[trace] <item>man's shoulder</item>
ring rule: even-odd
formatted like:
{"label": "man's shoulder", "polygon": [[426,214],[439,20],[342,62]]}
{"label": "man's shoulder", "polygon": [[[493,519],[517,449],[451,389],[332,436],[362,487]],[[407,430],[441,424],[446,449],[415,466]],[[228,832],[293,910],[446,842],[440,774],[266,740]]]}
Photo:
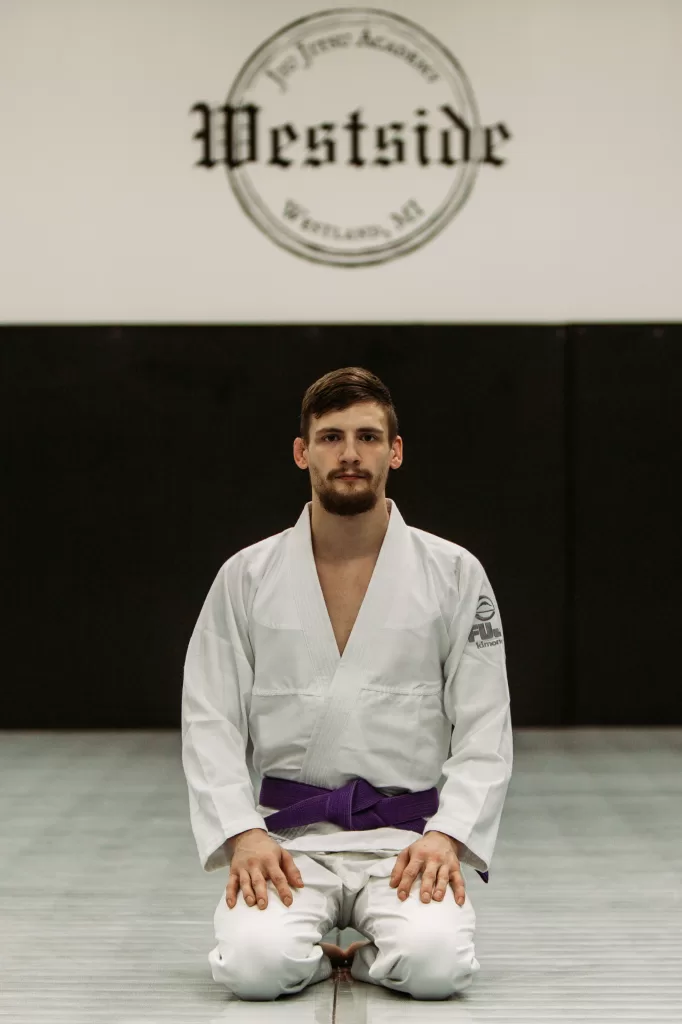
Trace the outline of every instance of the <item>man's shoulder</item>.
{"label": "man's shoulder", "polygon": [[454,560],[458,564],[476,565],[480,564],[478,558],[467,548],[456,542],[413,526],[409,526],[408,528],[415,544],[425,555],[436,560],[450,563]]}
{"label": "man's shoulder", "polygon": [[220,572],[229,575],[246,574],[250,576],[257,576],[264,572],[268,566],[281,550],[286,537],[290,532],[292,528],[290,527],[280,532],[257,541],[238,550],[223,563]]}
{"label": "man's shoulder", "polygon": [[255,592],[272,565],[276,563],[283,549],[282,540],[288,531],[284,531],[247,546],[234,552],[219,568],[213,580],[201,611],[197,625],[206,627],[221,635],[225,623],[234,614],[249,614]]}

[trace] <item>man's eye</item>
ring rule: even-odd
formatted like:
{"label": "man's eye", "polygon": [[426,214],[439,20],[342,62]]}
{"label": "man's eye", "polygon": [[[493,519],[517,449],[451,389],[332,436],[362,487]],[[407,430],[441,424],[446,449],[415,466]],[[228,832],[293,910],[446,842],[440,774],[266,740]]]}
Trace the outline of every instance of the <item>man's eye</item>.
{"label": "man's eye", "polygon": [[[331,434],[323,436],[323,441],[328,441],[337,439],[340,436],[337,434]],[[372,440],[376,440],[376,434],[368,433],[361,436],[363,440],[368,438]]]}

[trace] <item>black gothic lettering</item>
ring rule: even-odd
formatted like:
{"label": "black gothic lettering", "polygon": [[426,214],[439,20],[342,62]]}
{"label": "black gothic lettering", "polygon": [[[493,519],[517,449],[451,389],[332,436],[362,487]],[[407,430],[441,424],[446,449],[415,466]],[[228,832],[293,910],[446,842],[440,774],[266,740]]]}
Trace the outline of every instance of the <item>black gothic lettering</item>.
{"label": "black gothic lettering", "polygon": [[197,103],[191,108],[190,113],[196,112],[202,115],[202,127],[193,134],[192,138],[201,142],[203,151],[201,159],[196,162],[195,166],[201,166],[211,168],[215,165],[216,161],[212,159],[212,144],[211,131],[212,123],[211,110],[208,104],[204,103]]}
{"label": "black gothic lettering", "polygon": [[496,125],[485,128],[485,155],[481,163],[489,163],[495,166],[500,166],[505,163],[505,159],[495,156],[493,151],[495,144],[493,134],[497,129],[502,137],[502,141],[506,141],[511,138],[511,134],[504,124],[500,122]]}
{"label": "black gothic lettering", "polygon": [[[326,159],[322,160],[312,155],[307,156],[303,163],[308,166],[319,167],[324,163],[334,164],[336,159],[336,144],[334,138],[330,136],[337,126],[333,123],[329,122],[307,128],[307,139],[308,149],[311,154],[315,152],[322,146],[326,154]],[[327,137],[322,139],[318,139],[318,132],[323,131],[327,133]]]}
{"label": "black gothic lettering", "polygon": [[[426,166],[430,163],[427,151],[427,137],[430,125],[417,123],[414,128],[417,139],[417,153],[419,162],[422,166]],[[420,109],[415,112],[418,117],[427,117],[427,110]]]}
{"label": "black gothic lettering", "polygon": [[[440,107],[441,112],[454,123],[461,132],[462,144],[462,154],[461,158],[463,162],[469,162],[470,158],[471,140],[471,128],[449,105],[444,105]],[[441,157],[441,163],[448,165],[453,165],[456,161],[452,156],[450,150],[450,129],[444,129],[441,133],[442,150]]]}
{"label": "black gothic lettering", "polygon": [[360,122],[361,110],[355,110],[349,117],[349,122],[343,127],[350,132],[351,140],[351,155],[348,161],[349,165],[360,167],[364,166],[365,162],[360,153],[360,135],[368,126]]}
{"label": "black gothic lettering", "polygon": [[[271,128],[271,159],[267,162],[271,165],[275,165],[283,167],[290,167],[292,160],[281,157],[281,151],[282,145],[288,145],[297,139],[298,135],[290,123],[288,123],[282,126]],[[280,133],[286,133],[288,140],[283,143],[280,140]]]}
{"label": "black gothic lettering", "polygon": [[[236,168],[248,162],[256,162],[258,158],[257,151],[257,119],[261,109],[253,104],[247,104],[237,107],[227,104],[220,110],[224,113],[225,149],[225,164],[231,168]],[[247,154],[241,158],[239,154],[245,149]]]}
{"label": "black gothic lettering", "polygon": [[[416,166],[427,167],[438,163],[448,167],[473,160],[501,167],[506,161],[497,154],[498,147],[513,137],[504,123],[475,129],[448,104],[438,107],[439,123],[427,109],[416,109],[413,121],[396,121],[375,125],[365,123],[361,107],[350,112],[345,123],[325,121],[309,126],[300,126],[290,122],[273,126],[261,123],[263,109],[255,104],[225,105],[212,110],[207,103],[200,102],[191,107],[190,113],[200,115],[200,125],[192,138],[201,144],[201,154],[195,165],[210,168],[221,162],[231,169],[260,161],[259,149],[267,147],[268,138],[261,147],[260,133],[269,133],[269,154],[268,165],[286,169],[296,165],[317,168],[333,165],[347,157],[347,166],[361,168],[369,164],[387,168],[409,162]],[[224,157],[218,142],[218,160],[215,153],[213,114],[222,114],[224,127]],[[340,135],[341,130],[347,133],[344,139]],[[472,148],[477,154],[472,159]]]}
{"label": "black gothic lettering", "polygon": [[[405,149],[404,140],[399,133],[404,132],[405,127],[404,123],[394,122],[388,125],[378,126],[376,129],[376,148],[382,152],[384,152],[392,145],[395,154],[392,160],[385,156],[376,156],[374,163],[378,165],[387,167],[396,163],[404,163],[405,155]],[[390,129],[394,134],[393,138],[388,138],[387,135]]]}

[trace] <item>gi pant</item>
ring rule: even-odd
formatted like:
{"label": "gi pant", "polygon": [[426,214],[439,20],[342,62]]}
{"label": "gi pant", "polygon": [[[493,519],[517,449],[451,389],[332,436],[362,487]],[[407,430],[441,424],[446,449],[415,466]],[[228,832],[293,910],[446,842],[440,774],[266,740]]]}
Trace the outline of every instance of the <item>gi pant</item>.
{"label": "gi pant", "polygon": [[267,880],[268,906],[263,910],[246,904],[240,888],[234,908],[227,908],[224,888],[214,916],[216,947],[208,954],[213,978],[243,1000],[273,1000],[282,994],[293,994],[331,976],[333,966],[318,944],[331,929],[352,927],[372,942],[356,952],[350,974],[356,979],[408,994],[417,999],[445,999],[468,988],[480,967],[474,953],[475,914],[467,891],[464,906],[457,906],[450,884],[442,901],[421,902],[421,874],[416,877],[408,898],[402,901],[388,883],[398,855],[350,852],[338,853],[305,853],[290,851],[305,884],[302,889],[292,889],[293,903],[286,908],[271,880]]}

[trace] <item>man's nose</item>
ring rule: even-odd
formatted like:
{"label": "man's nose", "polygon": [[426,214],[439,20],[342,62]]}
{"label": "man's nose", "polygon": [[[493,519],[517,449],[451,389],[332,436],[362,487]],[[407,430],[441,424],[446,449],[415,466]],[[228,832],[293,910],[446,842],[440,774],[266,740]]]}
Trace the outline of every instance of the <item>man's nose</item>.
{"label": "man's nose", "polygon": [[349,462],[359,462],[359,456],[355,449],[353,442],[346,442],[346,443],[341,452],[340,456],[340,460],[342,463]]}

